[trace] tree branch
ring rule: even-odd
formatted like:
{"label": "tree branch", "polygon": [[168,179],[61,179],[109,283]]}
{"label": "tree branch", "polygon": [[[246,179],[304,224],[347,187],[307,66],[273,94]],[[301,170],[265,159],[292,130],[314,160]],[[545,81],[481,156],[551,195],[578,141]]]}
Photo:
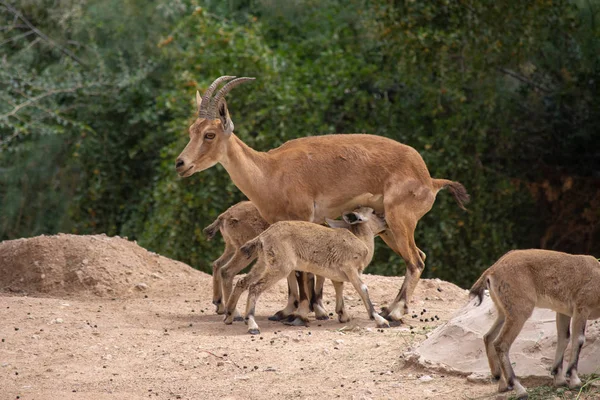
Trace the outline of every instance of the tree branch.
{"label": "tree branch", "polygon": [[7,9],[17,17],[23,21],[28,27],[40,37],[47,42],[52,45],[56,47],[64,54],[71,58],[75,61],[81,65],[85,66],[86,64],[67,48],[61,46],[52,39],[46,35],[37,28],[28,20],[16,9],[11,5],[4,0],[0,0],[0,3],[4,5]]}
{"label": "tree branch", "polygon": [[11,116],[15,116],[21,109],[30,105],[44,98],[55,94],[64,93],[69,93],[74,92],[80,89],[89,87],[98,86],[96,83],[92,85],[79,85],[71,88],[61,89],[54,89],[47,92],[41,94],[35,97],[30,98],[26,101],[14,107],[10,112],[0,115],[0,119],[4,119]]}
{"label": "tree branch", "polygon": [[499,72],[501,72],[514,78],[522,82],[532,86],[546,93],[551,93],[551,90],[540,85],[528,79],[523,76],[512,71],[504,68],[497,68]]}
{"label": "tree branch", "polygon": [[14,36],[2,42],[0,42],[0,46],[11,42],[21,38],[26,37],[32,34],[35,34],[35,32],[31,30],[30,31],[17,35]]}

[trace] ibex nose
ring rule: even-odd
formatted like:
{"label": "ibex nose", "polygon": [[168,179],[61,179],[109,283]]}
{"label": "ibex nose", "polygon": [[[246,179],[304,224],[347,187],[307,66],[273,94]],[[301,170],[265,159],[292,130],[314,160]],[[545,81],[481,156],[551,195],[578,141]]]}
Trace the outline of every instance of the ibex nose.
{"label": "ibex nose", "polygon": [[181,168],[184,164],[184,161],[181,159],[177,159],[176,162],[176,167],[177,169]]}

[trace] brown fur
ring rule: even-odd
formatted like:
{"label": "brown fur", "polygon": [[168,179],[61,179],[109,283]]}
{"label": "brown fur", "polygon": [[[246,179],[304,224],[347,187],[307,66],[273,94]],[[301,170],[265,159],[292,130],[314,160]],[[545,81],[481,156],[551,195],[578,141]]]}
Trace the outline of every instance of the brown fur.
{"label": "brown fur", "polygon": [[223,129],[224,119],[206,120],[199,117],[190,128],[190,141],[178,158],[176,167],[180,176],[186,177],[220,163],[226,169],[234,183],[256,206],[268,223],[290,220],[300,220],[321,223],[327,218],[336,218],[344,211],[360,205],[370,206],[379,212],[385,212],[389,230],[381,236],[387,244],[407,262],[406,278],[396,298],[384,315],[391,320],[398,320],[408,309],[407,305],[423,270],[425,255],[417,247],[414,240],[414,231],[420,218],[431,209],[438,191],[447,186],[461,207],[468,201],[468,195],[461,183],[432,178],[420,154],[411,147],[384,137],[364,134],[342,134],[308,137],[288,141],[280,147],[265,153],[256,151],[247,146],[234,134],[227,134]]}
{"label": "brown fur", "polygon": [[600,319],[600,264],[593,256],[575,255],[545,250],[519,250],[509,252],[483,273],[470,290],[471,297],[478,297],[480,304],[483,299],[485,288],[489,289],[491,297],[498,311],[498,318],[490,330],[484,337],[485,344],[492,375],[500,380],[499,391],[510,390],[514,385],[519,399],[527,398],[527,392],[518,381],[510,364],[509,351],[511,346],[535,307],[553,309],[557,314],[557,324],[558,340],[553,372],[556,386],[567,384],[562,366],[564,353],[570,333],[568,324],[572,321],[571,354],[567,374],[570,378],[569,387],[578,387],[581,383],[577,375],[577,364],[580,350],[585,338],[584,333],[587,319]]}
{"label": "brown fur", "polygon": [[[376,215],[371,208],[363,207],[344,215],[345,223],[335,222],[345,225],[346,229],[334,229],[303,221],[289,221],[277,222],[264,232],[244,245],[240,251],[248,258],[258,257],[257,264],[247,276],[239,280],[227,303],[225,323],[231,323],[233,311],[241,294],[245,289],[249,291],[246,314],[248,325],[248,332],[254,334],[259,333],[259,329],[254,320],[255,303],[261,293],[294,271],[303,271],[328,278],[335,282],[336,298],[340,298],[341,282],[350,281],[363,299],[371,319],[376,319],[379,327],[389,326],[388,322],[376,313],[370,301],[366,287],[359,276],[372,260],[374,248],[374,236],[386,228],[384,219]],[[336,309],[343,306],[343,301]],[[345,317],[340,313],[340,319]]]}
{"label": "brown fur", "polygon": [[249,240],[256,237],[261,233],[268,228],[269,224],[264,220],[254,205],[249,201],[243,201],[234,205],[218,216],[216,220],[203,230],[209,240],[215,236],[217,231],[220,231],[225,243],[225,248],[223,253],[218,259],[213,262],[213,304],[216,305],[218,314],[224,314],[224,306],[232,290],[232,286],[233,276],[238,273],[250,263],[250,261],[246,262],[242,259],[240,263],[231,263],[236,253],[241,246]]}

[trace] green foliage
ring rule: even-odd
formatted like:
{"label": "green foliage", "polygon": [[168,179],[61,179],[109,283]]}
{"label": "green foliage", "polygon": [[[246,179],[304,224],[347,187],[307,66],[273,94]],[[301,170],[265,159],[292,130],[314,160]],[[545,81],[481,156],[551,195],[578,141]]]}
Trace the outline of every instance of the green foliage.
{"label": "green foliage", "polygon": [[[145,247],[206,270],[223,248],[202,238],[201,230],[221,212],[243,198],[220,165],[184,180],[175,176],[174,161],[187,142],[186,129],[194,119],[194,96],[220,75],[254,76],[258,79],[235,90],[227,99],[238,136],[257,150],[269,150],[293,138],[335,132],[365,132],[389,137],[415,147],[423,156],[433,176],[461,181],[473,197],[467,213],[459,209],[450,195],[441,191],[432,210],[419,222],[416,243],[428,256],[424,276],[437,277],[467,286],[501,255],[512,248],[541,247],[600,255],[600,184],[600,156],[594,143],[600,119],[598,84],[600,77],[600,25],[596,22],[599,1],[472,2],[422,1],[305,0],[290,2],[269,0],[201,1],[197,0],[113,1],[88,0],[0,2],[0,51],[4,51],[0,73],[0,240],[63,231],[128,235]],[[380,241],[369,272],[396,275],[404,273],[403,262]],[[17,10],[50,41],[31,30],[12,10]]]}

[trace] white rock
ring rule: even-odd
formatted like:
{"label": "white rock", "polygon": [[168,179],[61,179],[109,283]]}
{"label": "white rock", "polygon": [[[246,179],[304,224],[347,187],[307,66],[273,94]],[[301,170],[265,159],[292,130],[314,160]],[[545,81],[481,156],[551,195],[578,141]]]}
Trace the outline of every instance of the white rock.
{"label": "white rock", "polygon": [[145,283],[141,282],[135,285],[135,288],[141,291],[143,291],[147,289],[148,287],[149,286]]}
{"label": "white rock", "polygon": [[422,382],[428,382],[433,380],[433,378],[429,375],[425,375],[421,377],[418,379]]}

